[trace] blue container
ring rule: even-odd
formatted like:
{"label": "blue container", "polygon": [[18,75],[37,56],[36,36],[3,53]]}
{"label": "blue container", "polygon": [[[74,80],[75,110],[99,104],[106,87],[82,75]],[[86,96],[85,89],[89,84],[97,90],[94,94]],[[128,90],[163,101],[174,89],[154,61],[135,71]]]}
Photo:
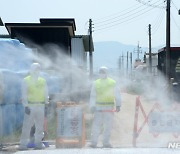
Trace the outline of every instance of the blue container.
{"label": "blue container", "polygon": [[0,39],[0,55],[1,59],[0,64],[0,68],[8,69],[14,71],[18,71],[25,70],[29,69],[32,62],[33,57],[33,53],[31,49],[25,47],[25,45],[21,43],[17,40],[13,39]]}
{"label": "blue container", "polygon": [[22,104],[16,104],[15,108],[16,106],[16,112],[15,110],[16,117],[15,130],[18,130],[22,128],[24,116],[24,108]]}
{"label": "blue container", "polygon": [[0,104],[0,139],[3,135],[3,123],[2,112],[2,108]]}
{"label": "blue container", "polygon": [[3,120],[2,121],[3,131],[3,135],[8,135],[12,134],[15,130],[16,119],[16,115],[15,111],[16,113],[16,108],[14,104],[4,104],[6,105],[1,105],[2,109],[2,116]]}
{"label": "blue container", "polygon": [[3,78],[3,84],[4,88],[2,104],[15,104],[20,103],[21,99],[21,93],[22,81],[22,77],[17,73],[7,70],[1,70]]}

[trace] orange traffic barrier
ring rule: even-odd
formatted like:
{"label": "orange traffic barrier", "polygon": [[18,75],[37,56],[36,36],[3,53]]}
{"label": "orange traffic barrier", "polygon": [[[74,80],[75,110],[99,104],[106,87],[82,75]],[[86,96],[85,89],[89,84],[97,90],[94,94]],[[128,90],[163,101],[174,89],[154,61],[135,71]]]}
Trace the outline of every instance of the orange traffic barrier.
{"label": "orange traffic barrier", "polygon": [[[159,103],[155,102],[148,114],[146,114],[144,109],[142,105],[140,100],[140,96],[139,95],[136,99],[135,111],[134,120],[133,138],[133,139],[132,143],[134,148],[135,147],[136,147],[137,142],[137,138],[138,138],[141,132],[146,124],[148,125],[148,121],[151,114],[156,110],[157,110],[159,115],[160,114],[164,113],[164,111],[162,109],[161,105]],[[175,103],[168,108],[169,113],[172,113],[173,110],[174,112],[178,110],[179,108],[180,110],[180,105],[176,103]],[[143,125],[138,126],[139,111],[140,113],[141,111],[144,118],[144,120],[142,124]],[[179,131],[177,132],[173,130],[169,130],[166,132],[172,133],[172,135],[176,138],[178,138],[180,136],[180,132]],[[160,132],[161,131],[157,132],[154,131],[154,130],[151,132],[154,137],[158,137]],[[180,126],[179,124],[178,127]],[[165,131],[167,130],[162,130]],[[158,120],[157,118],[156,120]]]}

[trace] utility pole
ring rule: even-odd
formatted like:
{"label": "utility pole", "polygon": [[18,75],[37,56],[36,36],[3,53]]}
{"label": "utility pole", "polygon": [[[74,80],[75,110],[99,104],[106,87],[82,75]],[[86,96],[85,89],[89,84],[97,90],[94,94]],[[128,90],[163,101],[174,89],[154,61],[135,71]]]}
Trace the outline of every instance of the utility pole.
{"label": "utility pole", "polygon": [[139,56],[141,52],[142,54],[142,51],[140,51],[141,46],[140,48],[139,43],[139,42],[138,40],[137,52],[133,51],[136,53],[137,53],[137,60],[140,61],[140,56]]}
{"label": "utility pole", "polygon": [[137,51],[137,55],[138,61],[140,59],[139,56],[140,52],[140,48],[139,43],[138,41]]}
{"label": "utility pole", "polygon": [[151,45],[151,24],[149,24],[149,72],[152,73],[152,58]]}
{"label": "utility pole", "polygon": [[127,50],[127,69],[126,67],[127,71],[127,77],[128,75],[128,54],[129,54]]}
{"label": "utility pole", "polygon": [[[122,51],[122,56],[119,57],[119,69],[121,69],[121,73],[126,75],[127,76],[128,76],[129,68],[129,53],[127,50],[127,56],[124,56]],[[124,58],[126,58],[127,59],[126,64],[126,69],[125,71],[124,64]],[[130,59],[131,58],[130,60],[132,61],[132,52],[131,55]],[[131,65],[132,67],[132,63],[131,61]],[[132,69],[132,68],[131,67],[131,69]]]}
{"label": "utility pole", "polygon": [[122,62],[121,60],[122,64],[122,75],[124,75],[124,56],[122,52],[122,57],[121,55],[122,58]]}
{"label": "utility pole", "polygon": [[131,74],[131,79],[132,77],[132,52],[130,52],[130,62]]}
{"label": "utility pole", "polygon": [[90,71],[90,75],[89,73],[91,79],[93,76],[93,59],[92,46],[92,41],[91,43],[92,37],[92,19],[89,19],[89,65],[90,69],[89,67]]}
{"label": "utility pole", "polygon": [[119,70],[121,70],[121,56],[119,56]]}
{"label": "utility pole", "polygon": [[119,56],[118,66],[119,70],[119,74],[121,77],[121,71],[122,73],[121,66],[122,68],[121,63],[121,56]]}
{"label": "utility pole", "polygon": [[171,59],[170,52],[170,4],[171,0],[167,0],[167,7],[166,9],[167,17],[166,21],[167,19],[166,24],[166,76],[168,80],[169,82],[170,80],[170,72],[171,66],[170,57]]}

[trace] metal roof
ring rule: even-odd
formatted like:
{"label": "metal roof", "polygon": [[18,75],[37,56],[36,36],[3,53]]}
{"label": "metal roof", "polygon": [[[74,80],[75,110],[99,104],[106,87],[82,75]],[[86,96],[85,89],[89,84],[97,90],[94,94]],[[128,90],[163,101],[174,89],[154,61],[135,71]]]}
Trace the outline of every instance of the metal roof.
{"label": "metal roof", "polygon": [[67,25],[72,26],[73,30],[76,31],[76,29],[75,20],[72,18],[40,18],[40,23],[45,24],[54,24],[63,25]]}
{"label": "metal roof", "polygon": [[[176,51],[180,51],[180,47],[170,47],[170,50],[171,52]],[[159,48],[158,53],[163,52],[167,51],[166,50],[166,47],[164,47],[160,49]]]}
{"label": "metal roof", "polygon": [[71,37],[75,35],[74,33],[75,29],[76,31],[75,20],[71,18],[70,19],[66,18],[65,19],[53,18],[52,19],[48,18],[41,18],[40,21],[40,23],[5,23],[5,26],[11,36],[11,29],[14,28],[68,28],[69,32],[69,33]]}
{"label": "metal roof", "polygon": [[10,35],[2,34],[0,34],[0,38],[11,38]]}

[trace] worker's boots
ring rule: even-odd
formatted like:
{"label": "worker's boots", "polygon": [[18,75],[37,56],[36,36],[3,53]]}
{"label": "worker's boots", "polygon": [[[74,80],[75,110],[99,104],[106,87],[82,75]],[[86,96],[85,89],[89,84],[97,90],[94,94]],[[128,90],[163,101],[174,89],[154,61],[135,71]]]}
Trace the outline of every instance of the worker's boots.
{"label": "worker's boots", "polygon": [[38,143],[37,145],[36,143],[34,150],[41,150],[45,148],[45,147],[42,143]]}
{"label": "worker's boots", "polygon": [[103,148],[112,148],[112,145],[110,144],[103,144]]}
{"label": "worker's boots", "polygon": [[91,143],[90,146],[92,148],[97,148],[97,144],[93,143]]}

